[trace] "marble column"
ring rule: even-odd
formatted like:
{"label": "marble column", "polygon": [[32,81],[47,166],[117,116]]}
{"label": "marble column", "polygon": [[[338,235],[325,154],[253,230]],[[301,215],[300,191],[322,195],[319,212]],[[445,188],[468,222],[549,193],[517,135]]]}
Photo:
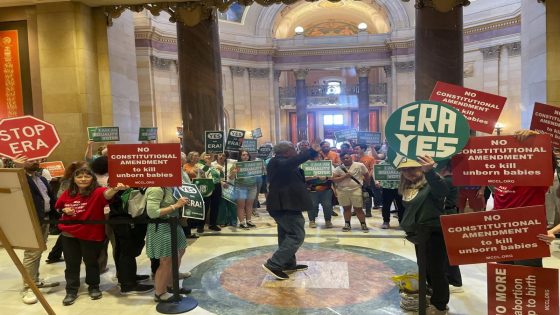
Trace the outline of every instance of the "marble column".
{"label": "marble column", "polygon": [[498,45],[494,46],[482,48],[481,49],[483,56],[483,88],[485,92],[496,94],[499,94],[500,90],[499,86],[500,76],[500,60],[502,45]]}
{"label": "marble column", "polygon": [[547,104],[560,105],[560,74],[558,70],[560,66],[560,31],[559,27],[560,21],[560,1],[546,1],[546,51],[547,73]]}
{"label": "marble column", "polygon": [[180,94],[184,134],[183,141],[183,151],[197,151],[202,152],[204,148],[204,131],[209,130],[222,130],[224,120],[221,75],[221,66],[218,24],[216,9],[204,9],[207,16],[194,26],[189,26],[180,20],[176,21],[180,90]]}
{"label": "marble column", "polygon": [[359,127],[359,131],[369,131],[369,84],[368,80],[369,74],[371,67],[357,67],[356,69],[358,76],[359,81],[358,82],[359,87],[358,98],[358,105]]}
{"label": "marble column", "polygon": [[297,140],[299,141],[308,139],[307,130],[307,89],[305,79],[308,73],[309,69],[299,69],[293,71],[296,78],[296,106],[297,128]]}
{"label": "marble column", "polygon": [[415,95],[416,100],[428,99],[437,81],[441,81],[463,86],[463,9],[461,5],[468,2],[459,0],[451,1],[433,0],[416,0],[415,56],[415,84],[416,88]]}
{"label": "marble column", "polygon": [[[391,115],[394,110],[395,103],[393,97],[394,86],[397,84],[394,82],[394,78],[392,74],[392,65],[385,65],[383,67],[386,78],[387,84],[387,96],[386,100],[387,104],[387,108],[386,112],[382,112],[380,117],[380,121],[385,122],[390,115]],[[382,124],[381,129],[384,130],[384,124]]]}

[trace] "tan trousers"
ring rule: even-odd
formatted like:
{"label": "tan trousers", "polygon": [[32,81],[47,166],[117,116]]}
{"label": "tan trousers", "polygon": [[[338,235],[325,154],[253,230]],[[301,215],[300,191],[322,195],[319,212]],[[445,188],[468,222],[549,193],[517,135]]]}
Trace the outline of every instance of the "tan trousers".
{"label": "tan trousers", "polygon": [[[43,250],[24,250],[24,254],[23,263],[24,267],[30,276],[35,282],[39,282],[39,268],[41,257]],[[46,244],[49,231],[49,224],[48,223],[44,224],[41,224],[41,230],[43,238],[44,243]],[[24,287],[27,287],[27,285],[24,280]]]}

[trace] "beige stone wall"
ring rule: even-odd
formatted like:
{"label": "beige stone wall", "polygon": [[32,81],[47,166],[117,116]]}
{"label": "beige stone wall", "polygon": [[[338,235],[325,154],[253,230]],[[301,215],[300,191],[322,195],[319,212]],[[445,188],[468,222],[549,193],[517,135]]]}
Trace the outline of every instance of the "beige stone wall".
{"label": "beige stone wall", "polygon": [[560,70],[560,49],[560,1],[551,1],[546,3],[546,34],[547,56],[547,103],[549,104],[560,105]]}
{"label": "beige stone wall", "polygon": [[[103,123],[111,124],[119,127],[121,143],[137,143],[139,127],[152,127],[152,124],[140,125],[139,95],[134,35],[134,29],[132,13],[126,10],[118,19],[113,21],[113,25],[107,29],[108,37],[108,54],[109,67],[104,69],[110,69],[110,84],[109,89],[104,91],[110,94],[102,93],[102,101]],[[105,81],[100,80],[100,86],[104,86]]]}
{"label": "beige stone wall", "polygon": [[107,42],[106,32],[101,31],[104,27],[99,27],[95,24],[103,19],[94,19],[95,14],[102,14],[102,11],[95,11],[84,5],[77,3],[55,3],[37,5],[37,20],[38,46],[40,65],[40,79],[41,83],[44,118],[55,124],[62,141],[61,145],[51,157],[51,160],[58,160],[69,161],[83,158],[84,149],[87,139],[86,126],[99,126],[102,122],[98,57],[97,42]]}

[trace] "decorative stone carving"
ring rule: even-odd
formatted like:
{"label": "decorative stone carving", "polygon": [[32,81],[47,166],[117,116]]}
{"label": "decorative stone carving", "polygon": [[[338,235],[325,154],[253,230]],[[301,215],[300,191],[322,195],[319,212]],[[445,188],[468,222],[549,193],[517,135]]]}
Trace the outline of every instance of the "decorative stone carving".
{"label": "decorative stone carving", "polygon": [[357,70],[358,77],[368,77],[371,67],[356,67],[356,72]]}
{"label": "decorative stone carving", "polygon": [[[454,8],[458,6],[468,6],[471,2],[468,0],[415,0],[415,6],[417,9],[421,9],[425,7],[430,7],[435,9],[440,12],[448,12]],[[409,2],[411,0],[401,0],[405,2]]]}
{"label": "decorative stone carving", "polygon": [[250,78],[268,78],[268,77],[270,73],[270,69],[268,68],[247,68]]}
{"label": "decorative stone carving", "polygon": [[297,69],[292,71],[294,71],[294,74],[297,80],[305,80],[306,77],[309,71],[309,69]]}
{"label": "decorative stone carving", "polygon": [[230,69],[233,75],[234,76],[239,77],[243,76],[246,68],[238,66],[230,66]]}
{"label": "decorative stone carving", "polygon": [[502,46],[500,45],[496,45],[498,46],[494,46],[483,48],[480,49],[483,54],[483,59],[485,60],[490,59],[494,59],[499,57]]}
{"label": "decorative stone carving", "polygon": [[176,62],[177,64],[177,61],[172,59],[166,59],[157,57],[152,55],[150,58],[151,64],[152,64],[154,68],[161,70],[170,70],[171,63],[175,63],[176,69],[178,68]]}
{"label": "decorative stone carving", "polygon": [[386,65],[384,66],[383,67],[384,71],[386,75],[386,77],[391,77],[392,75],[392,66],[390,65]]}
{"label": "decorative stone carving", "polygon": [[415,67],[415,65],[414,61],[407,61],[405,62],[395,62],[396,73],[397,72],[410,72],[414,71]]}
{"label": "decorative stone carving", "polygon": [[519,56],[521,53],[521,43],[519,42],[515,42],[513,43],[509,43],[504,45],[508,51],[508,55],[511,56]]}
{"label": "decorative stone carving", "polygon": [[464,66],[463,73],[463,77],[473,77],[474,75],[474,63],[470,62],[472,63],[466,63]]}

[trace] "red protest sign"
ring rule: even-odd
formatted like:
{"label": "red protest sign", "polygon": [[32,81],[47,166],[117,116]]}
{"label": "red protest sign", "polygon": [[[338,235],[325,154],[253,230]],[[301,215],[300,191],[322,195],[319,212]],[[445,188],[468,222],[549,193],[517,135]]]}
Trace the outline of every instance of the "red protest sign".
{"label": "red protest sign", "polygon": [[556,106],[548,105],[540,103],[535,103],[530,128],[532,130],[548,134],[550,134],[553,146],[560,149],[560,107]]}
{"label": "red protest sign", "polygon": [[547,221],[545,207],[542,205],[483,212],[479,212],[440,216],[440,218],[450,264],[455,265],[537,258],[550,256],[549,246],[537,238],[537,234],[546,234]]}
{"label": "red protest sign", "polygon": [[500,264],[487,264],[488,315],[517,314],[527,315],[548,314],[559,314],[558,283],[558,270],[554,269]]}
{"label": "red protest sign", "polygon": [[471,137],[463,150],[452,158],[453,172],[453,185],[458,186],[490,185],[533,186],[551,186],[553,180],[552,159],[552,149],[549,135],[535,135],[522,142],[518,141],[514,136],[501,136]]}
{"label": "red protest sign", "polygon": [[180,144],[117,144],[113,145],[108,145],[109,181],[111,186],[121,183],[134,187],[174,187],[181,186],[182,182],[181,171],[180,148]]}
{"label": "red protest sign", "polygon": [[47,169],[52,177],[63,177],[65,172],[65,168],[63,162],[61,161],[54,161],[52,162],[44,162],[39,164],[40,168]]}
{"label": "red protest sign", "polygon": [[31,160],[46,158],[51,154],[60,143],[59,137],[54,126],[47,122],[31,116],[20,116],[22,117],[7,118],[0,121],[0,155],[13,159],[18,155],[22,155]]}
{"label": "red protest sign", "polygon": [[438,81],[435,86],[429,100],[437,101],[448,104],[461,112],[469,122],[469,125],[472,130],[480,131],[485,133],[492,134],[497,122],[506,102],[506,98],[498,95],[492,94]]}

